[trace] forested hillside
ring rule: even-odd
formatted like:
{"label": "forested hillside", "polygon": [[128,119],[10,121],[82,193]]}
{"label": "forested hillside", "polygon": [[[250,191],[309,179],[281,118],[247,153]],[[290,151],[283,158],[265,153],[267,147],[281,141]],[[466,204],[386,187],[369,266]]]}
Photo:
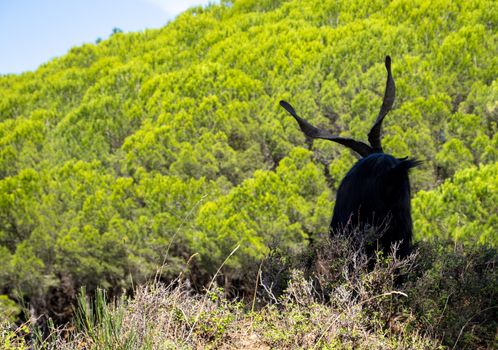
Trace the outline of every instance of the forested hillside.
{"label": "forested hillside", "polygon": [[261,259],[273,247],[286,254],[298,254],[316,236],[327,232],[337,185],[356,159],[353,153],[339,145],[324,141],[307,142],[293,119],[277,103],[282,99],[289,100],[312,123],[339,135],[364,140],[380,108],[385,82],[384,56],[391,55],[397,88],[396,105],[384,122],[383,137],[384,150],[398,157],[410,156],[423,160],[423,165],[411,173],[415,240],[451,239],[464,244],[498,245],[498,2],[491,0],[458,1],[442,0],[236,0],[187,11],[161,29],[129,34],[117,33],[100,43],[81,46],[31,72],[0,77],[0,295],[0,308],[15,308],[13,303],[30,303],[36,312],[66,318],[81,285],[91,291],[100,286],[115,294],[154,277],[167,281],[188,269],[192,283],[199,288],[209,280],[237,245],[241,246],[223,267],[224,285],[229,290],[254,277]]}

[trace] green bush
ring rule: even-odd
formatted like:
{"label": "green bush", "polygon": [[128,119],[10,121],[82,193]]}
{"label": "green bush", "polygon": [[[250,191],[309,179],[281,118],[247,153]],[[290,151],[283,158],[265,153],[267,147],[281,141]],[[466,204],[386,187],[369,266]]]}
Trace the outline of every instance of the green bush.
{"label": "green bush", "polygon": [[372,263],[360,247],[351,245],[351,237],[336,237],[330,240],[324,240],[309,252],[314,256],[312,264],[305,264],[295,257],[286,267],[285,288],[277,295],[272,287],[278,280],[263,267],[261,277],[254,286],[257,296],[254,302],[247,303],[226,297],[226,291],[216,286],[216,275],[207,291],[195,293],[182,275],[170,285],[158,283],[137,287],[133,296],[109,302],[104,291],[99,290],[93,298],[82,291],[79,298],[75,327],[57,328],[51,324],[48,338],[37,337],[37,329],[25,326],[16,330],[2,326],[0,340],[12,348],[21,348],[28,345],[38,348],[79,349],[152,349],[237,348],[312,349],[449,349],[453,348],[476,349],[496,348],[498,277],[496,268],[497,250],[481,246],[463,245],[450,241],[420,244],[414,254],[404,260],[397,260],[394,252],[388,256],[377,255]]}

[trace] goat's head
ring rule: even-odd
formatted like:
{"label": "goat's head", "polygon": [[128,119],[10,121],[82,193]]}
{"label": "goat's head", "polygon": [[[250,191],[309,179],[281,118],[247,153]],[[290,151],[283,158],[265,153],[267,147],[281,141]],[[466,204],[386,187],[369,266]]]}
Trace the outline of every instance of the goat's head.
{"label": "goat's head", "polygon": [[395,85],[391,70],[391,59],[388,55],[385,60],[385,65],[387,72],[387,79],[383,102],[376,120],[368,135],[369,145],[363,142],[337,136],[327,131],[317,128],[298,116],[293,107],[285,101],[280,101],[280,105],[288,111],[297,121],[304,134],[313,139],[317,138],[333,141],[352,149],[362,157],[349,171],[340,184],[337,193],[333,216],[330,226],[331,234],[358,228],[363,231],[372,233],[372,238],[370,246],[372,252],[377,242],[387,252],[393,243],[399,242],[398,256],[405,256],[409,253],[412,236],[412,226],[410,204],[410,188],[408,176],[408,170],[420,164],[416,159],[396,158],[383,152],[381,141],[381,129],[384,118],[392,108],[395,97]]}

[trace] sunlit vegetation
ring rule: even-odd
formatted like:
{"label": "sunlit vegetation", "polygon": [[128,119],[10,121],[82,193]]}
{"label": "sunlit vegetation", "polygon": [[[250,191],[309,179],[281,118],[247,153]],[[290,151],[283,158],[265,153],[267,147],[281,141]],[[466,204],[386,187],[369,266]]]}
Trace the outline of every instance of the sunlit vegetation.
{"label": "sunlit vegetation", "polygon": [[[235,247],[240,247],[223,266],[218,283],[229,296],[250,296],[261,260],[273,249],[292,257],[302,253],[320,232],[327,232],[337,185],[356,159],[353,153],[327,141],[307,142],[293,119],[277,105],[281,98],[300,106],[300,114],[314,124],[337,134],[363,140],[378,113],[385,83],[384,56],[390,54],[397,86],[396,104],[384,122],[383,143],[385,151],[398,157],[410,156],[424,161],[422,166],[411,173],[415,242],[450,240],[460,245],[497,247],[498,235],[498,2],[491,0],[460,1],[440,0],[289,0],[224,0],[221,4],[190,9],[161,29],[127,34],[116,32],[109,39],[79,47],[27,74],[0,76],[0,314],[10,322],[22,319],[21,307],[29,306],[34,317],[51,317],[60,323],[71,319],[80,287],[85,286],[90,295],[100,287],[114,296],[152,279],[168,282],[184,273],[196,291],[206,285]],[[433,344],[421,335],[420,344]]]}

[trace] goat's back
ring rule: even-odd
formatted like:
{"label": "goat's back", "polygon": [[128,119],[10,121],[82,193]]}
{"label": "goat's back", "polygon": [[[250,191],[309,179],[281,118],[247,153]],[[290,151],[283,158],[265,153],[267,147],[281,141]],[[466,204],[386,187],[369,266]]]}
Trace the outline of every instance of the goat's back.
{"label": "goat's back", "polygon": [[409,159],[399,159],[385,153],[374,153],[358,161],[347,174],[339,186],[336,199],[333,216],[330,227],[331,233],[347,230],[358,229],[365,232],[368,250],[373,251],[379,244],[387,253],[394,242],[402,241],[397,254],[404,257],[408,254],[412,236],[412,224],[410,210],[410,188],[408,174],[409,169],[417,165],[417,161]]}

